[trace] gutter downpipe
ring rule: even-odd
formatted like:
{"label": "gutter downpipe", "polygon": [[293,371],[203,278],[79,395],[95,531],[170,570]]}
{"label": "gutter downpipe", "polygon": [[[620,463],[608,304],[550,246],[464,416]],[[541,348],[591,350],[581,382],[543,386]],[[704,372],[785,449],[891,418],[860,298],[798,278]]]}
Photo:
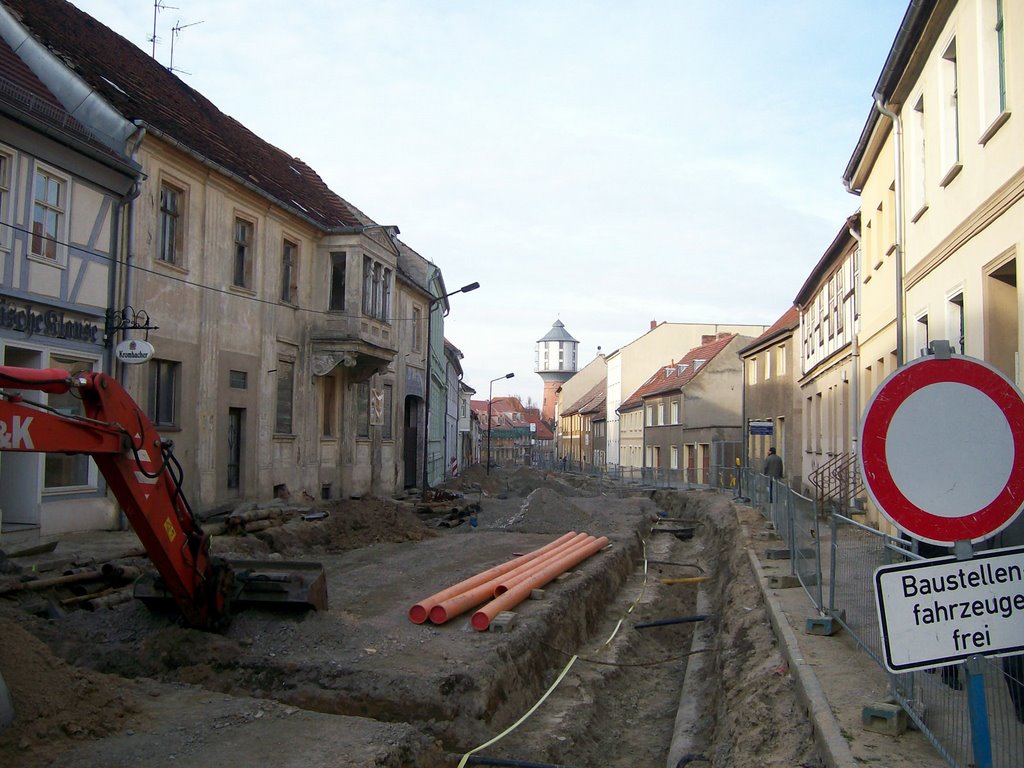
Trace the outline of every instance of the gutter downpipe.
{"label": "gutter downpipe", "polygon": [[902,133],[901,122],[898,115],[885,107],[881,93],[875,92],[874,103],[877,110],[892,122],[894,132],[895,198],[895,225],[896,229],[895,258],[896,282],[896,346],[897,368],[903,367],[905,361],[904,350],[904,282],[903,278],[904,216],[902,173]]}
{"label": "gutter downpipe", "polygon": [[[134,210],[134,202],[141,193],[141,181],[137,181],[132,191],[121,202],[121,208],[127,206],[127,218],[125,236],[125,264],[124,297],[126,304],[130,303],[132,298],[134,257],[133,252],[135,215]],[[136,157],[147,132],[145,125],[141,121],[135,120],[136,130],[129,155],[133,161],[137,162]],[[118,377],[119,382],[122,377]]]}
{"label": "gutter downpipe", "polygon": [[[134,201],[141,195],[143,173],[140,168],[139,175],[133,184],[132,189],[119,200],[116,215],[118,219],[127,211],[124,232],[125,269],[123,284],[123,296],[126,304],[130,301],[133,271]],[[106,352],[108,356],[107,365],[115,380],[124,385],[124,364],[115,360],[113,350],[113,341],[111,337]],[[136,129],[128,154],[132,161],[137,163],[136,156],[146,133],[146,128],[137,120]],[[130,530],[130,525],[123,509],[118,504],[118,531]],[[117,276],[113,278],[114,295],[116,296]],[[120,234],[119,220],[115,225],[115,233]],[[114,242],[115,255],[118,249],[118,243]],[[125,339],[130,331],[125,330]],[[116,307],[110,310],[116,312]]]}

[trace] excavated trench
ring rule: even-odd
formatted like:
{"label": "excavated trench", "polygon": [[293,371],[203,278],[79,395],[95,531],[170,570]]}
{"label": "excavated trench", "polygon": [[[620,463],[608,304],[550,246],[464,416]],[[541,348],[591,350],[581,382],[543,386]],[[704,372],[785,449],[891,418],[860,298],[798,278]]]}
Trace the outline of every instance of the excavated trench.
{"label": "excavated trench", "polygon": [[[408,724],[433,740],[410,765],[450,765],[518,720],[572,662],[558,686],[532,716],[482,754],[493,757],[580,766],[664,765],[679,730],[690,732],[686,745],[723,758],[734,759],[737,726],[756,688],[744,678],[746,668],[773,664],[772,638],[755,590],[733,595],[738,579],[749,577],[736,546],[737,519],[726,496],[707,492],[641,492],[624,497],[564,498],[484,504],[480,527],[412,543],[381,543],[346,552],[317,555],[326,568],[331,607],[327,613],[290,616],[256,610],[242,612],[222,635],[213,635],[179,627],[133,603],[105,613],[76,613],[31,628],[70,663],[121,676],[187,684],[237,697],[274,700],[305,711]],[[442,626],[412,624],[404,615],[414,601],[467,576],[548,542],[570,527],[610,537],[611,546],[547,587],[543,597],[518,606],[514,623],[503,631],[475,632],[466,613]],[[681,692],[687,664],[700,653],[702,674],[692,691]],[[676,723],[681,696],[699,702],[685,723]],[[707,617],[697,619],[698,593],[703,589]]]}

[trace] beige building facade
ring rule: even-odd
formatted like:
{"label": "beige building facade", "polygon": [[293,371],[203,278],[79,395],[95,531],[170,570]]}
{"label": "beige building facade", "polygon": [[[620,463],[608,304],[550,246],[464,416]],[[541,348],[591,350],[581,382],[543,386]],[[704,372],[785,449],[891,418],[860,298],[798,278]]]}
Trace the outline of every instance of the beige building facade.
{"label": "beige building facade", "polygon": [[798,381],[800,373],[800,317],[797,307],[791,307],[762,335],[739,351],[743,366],[744,464],[760,471],[770,448],[774,447],[783,461],[784,478],[795,488],[801,488],[803,475],[802,410]]}
{"label": "beige building facade", "polygon": [[876,86],[876,101],[844,176],[848,189],[860,195],[862,216],[860,366],[862,375],[861,410],[881,381],[897,367],[921,354],[931,341],[946,339],[957,352],[986,361],[1020,384],[1021,298],[1018,291],[1018,260],[1024,226],[1024,125],[1011,114],[1024,100],[1024,16],[1018,4],[999,0],[946,1],[910,7]]}
{"label": "beige building facade", "polygon": [[607,459],[608,465],[638,468],[643,466],[642,423],[638,443],[635,419],[623,420],[618,409],[623,401],[645,382],[653,369],[667,360],[680,358],[689,350],[701,344],[703,337],[723,333],[735,333],[755,337],[764,332],[768,326],[707,323],[676,323],[651,321],[649,330],[637,339],[607,355],[607,373],[608,389],[606,397],[607,420],[606,425]]}
{"label": "beige building facade", "polygon": [[[443,345],[445,300],[440,270],[400,241],[397,227],[380,225],[333,192],[311,168],[251,133],[143,52],[67,3],[48,3],[45,10],[26,0],[3,0],[0,22],[5,37],[18,40],[20,61],[34,70],[60,104],[86,104],[75,116],[93,133],[121,132],[109,145],[129,155],[141,181],[133,193],[66,182],[74,210],[65,241],[107,256],[82,270],[75,255],[62,267],[77,300],[69,293],[59,301],[80,303],[92,318],[110,310],[125,325],[100,341],[90,364],[101,366],[108,347],[124,339],[148,339],[155,349],[153,358],[139,365],[110,366],[173,446],[190,503],[200,510],[269,496],[316,498],[393,494],[425,483],[427,406],[432,396],[443,415],[445,392],[431,392],[426,369],[431,336]],[[51,278],[32,290],[48,293],[61,282]],[[444,419],[431,426],[444,435]]]}
{"label": "beige building facade", "polygon": [[805,282],[794,301],[800,313],[800,369],[798,383],[802,417],[801,465],[793,472],[803,480],[797,487],[812,496],[830,481],[820,474],[851,459],[857,452],[856,438],[859,425],[859,375],[857,335],[857,296],[859,244],[859,216],[853,215],[846,221]]}

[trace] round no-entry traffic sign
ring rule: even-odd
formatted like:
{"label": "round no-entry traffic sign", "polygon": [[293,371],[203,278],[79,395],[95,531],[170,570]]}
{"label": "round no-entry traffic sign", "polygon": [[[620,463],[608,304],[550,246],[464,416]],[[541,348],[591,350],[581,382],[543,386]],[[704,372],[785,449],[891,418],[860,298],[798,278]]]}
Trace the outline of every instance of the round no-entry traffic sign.
{"label": "round no-entry traffic sign", "polygon": [[947,358],[928,356],[914,361],[892,373],[874,393],[865,412],[860,429],[860,465],[869,496],[891,522],[906,533],[929,543],[948,546],[959,540],[982,541],[1008,526],[1024,506],[1024,398],[1014,384],[996,369],[982,361],[955,355]]}

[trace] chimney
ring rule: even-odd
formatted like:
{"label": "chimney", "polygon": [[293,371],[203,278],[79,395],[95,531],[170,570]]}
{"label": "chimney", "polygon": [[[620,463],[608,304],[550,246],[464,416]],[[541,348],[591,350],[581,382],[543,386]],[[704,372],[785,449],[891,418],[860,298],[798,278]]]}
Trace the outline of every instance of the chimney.
{"label": "chimney", "polygon": [[650,330],[654,330],[657,326],[657,321],[653,319],[650,322]]}
{"label": "chimney", "polygon": [[712,334],[703,334],[701,338],[701,346],[706,345],[716,340],[716,335]]}

